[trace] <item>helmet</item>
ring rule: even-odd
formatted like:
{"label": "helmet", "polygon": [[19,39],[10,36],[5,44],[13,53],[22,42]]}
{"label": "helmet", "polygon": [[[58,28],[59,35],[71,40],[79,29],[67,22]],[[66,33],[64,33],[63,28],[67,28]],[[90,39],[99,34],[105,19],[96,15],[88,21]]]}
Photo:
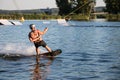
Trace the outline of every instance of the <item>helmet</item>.
{"label": "helmet", "polygon": [[34,24],[30,24],[29,27],[31,30],[33,26],[34,27],[36,26]]}

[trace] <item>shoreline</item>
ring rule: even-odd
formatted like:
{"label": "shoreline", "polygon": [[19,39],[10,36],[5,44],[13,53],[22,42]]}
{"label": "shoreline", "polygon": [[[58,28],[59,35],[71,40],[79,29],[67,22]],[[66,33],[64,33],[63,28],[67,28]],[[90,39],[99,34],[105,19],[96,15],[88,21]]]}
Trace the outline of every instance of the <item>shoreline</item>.
{"label": "shoreline", "polygon": [[66,19],[66,21],[72,20],[81,21],[90,21],[92,19],[99,19],[103,18],[109,21],[120,21],[120,14],[105,14],[97,15],[91,14],[90,16],[82,14],[76,14],[78,15],[74,14],[76,15],[71,15],[67,17],[66,18],[64,14],[64,16],[57,15],[53,15],[39,14],[33,15],[35,14],[22,14],[24,15],[19,14],[13,15],[15,14],[0,14],[0,19],[16,20],[21,20],[21,19],[23,16],[25,20],[49,20],[53,19],[51,20],[60,19]]}

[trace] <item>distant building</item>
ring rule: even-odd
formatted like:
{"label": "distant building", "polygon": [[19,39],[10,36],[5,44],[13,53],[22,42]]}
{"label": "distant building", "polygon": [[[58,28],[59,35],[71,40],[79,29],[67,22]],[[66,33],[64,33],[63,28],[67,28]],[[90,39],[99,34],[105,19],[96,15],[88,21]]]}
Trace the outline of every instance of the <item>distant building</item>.
{"label": "distant building", "polygon": [[52,9],[48,8],[46,9],[40,9],[42,13],[44,13],[52,15],[58,15],[59,9],[57,8],[50,8]]}
{"label": "distant building", "polygon": [[105,7],[95,7],[94,10],[96,12],[104,12],[105,11]]}
{"label": "distant building", "polygon": [[59,9],[57,8],[52,8],[51,11],[52,15],[58,15],[59,11]]}

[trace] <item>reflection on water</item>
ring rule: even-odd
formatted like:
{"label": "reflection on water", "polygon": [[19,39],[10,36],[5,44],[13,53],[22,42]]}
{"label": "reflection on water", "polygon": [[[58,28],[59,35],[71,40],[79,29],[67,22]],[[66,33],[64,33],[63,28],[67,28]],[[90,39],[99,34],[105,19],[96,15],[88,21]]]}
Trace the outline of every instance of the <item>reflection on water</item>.
{"label": "reflection on water", "polygon": [[32,80],[46,80],[48,75],[50,72],[50,66],[52,62],[54,59],[55,58],[50,57],[52,58],[46,58],[49,60],[45,63],[40,63],[40,57],[38,55],[36,58],[36,63],[34,67],[35,67],[33,71],[33,76]]}

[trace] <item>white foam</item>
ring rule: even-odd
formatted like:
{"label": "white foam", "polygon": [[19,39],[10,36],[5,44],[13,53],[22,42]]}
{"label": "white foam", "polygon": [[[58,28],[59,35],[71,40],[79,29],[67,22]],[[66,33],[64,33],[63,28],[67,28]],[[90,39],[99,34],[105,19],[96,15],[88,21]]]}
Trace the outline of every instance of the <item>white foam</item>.
{"label": "white foam", "polygon": [[69,25],[66,21],[65,19],[57,19],[58,24],[64,25],[65,26],[69,26]]}
{"label": "white foam", "polygon": [[43,21],[43,24],[50,24],[50,21]]}
{"label": "white foam", "polygon": [[[0,45],[0,54],[19,54],[27,56],[34,55],[36,55],[35,48],[33,44],[29,45],[27,45],[23,43],[13,44],[14,43],[10,43],[8,44]],[[41,52],[45,52],[45,50],[41,50]]]}

